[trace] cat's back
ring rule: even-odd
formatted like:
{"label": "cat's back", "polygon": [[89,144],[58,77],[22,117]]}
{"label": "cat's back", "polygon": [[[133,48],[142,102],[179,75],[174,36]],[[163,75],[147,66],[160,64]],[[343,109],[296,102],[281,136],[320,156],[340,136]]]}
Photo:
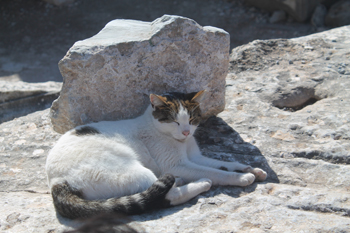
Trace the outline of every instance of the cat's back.
{"label": "cat's back", "polygon": [[87,132],[88,134],[89,129],[96,130],[96,135],[101,134],[107,137],[119,136],[120,137],[125,137],[129,138],[138,133],[143,127],[143,117],[142,116],[137,118],[117,121],[103,121],[95,123],[91,123],[86,125],[77,127],[73,130],[73,134],[78,131],[88,129]]}
{"label": "cat's back", "polygon": [[75,157],[78,161],[80,157],[86,157],[89,155],[99,154],[99,152],[113,150],[128,150],[135,139],[135,135],[137,135],[139,130],[143,126],[140,126],[140,119],[135,119],[116,121],[105,121],[79,126],[65,133],[58,141],[51,151],[48,157],[48,161],[53,158],[61,160],[65,157]]}
{"label": "cat's back", "polygon": [[[79,126],[69,131],[63,135],[49,153],[46,163],[46,169],[49,181],[54,179],[51,183],[57,183],[54,178],[57,177],[58,181],[65,180],[69,180],[72,178],[67,178],[67,173],[70,176],[79,177],[86,173],[87,174],[99,173],[100,174],[109,170],[115,170],[115,166],[119,164],[133,164],[138,158],[140,143],[135,141],[133,134],[137,133],[139,126],[138,119],[118,121],[106,121]],[[120,166],[118,170],[124,170]]]}

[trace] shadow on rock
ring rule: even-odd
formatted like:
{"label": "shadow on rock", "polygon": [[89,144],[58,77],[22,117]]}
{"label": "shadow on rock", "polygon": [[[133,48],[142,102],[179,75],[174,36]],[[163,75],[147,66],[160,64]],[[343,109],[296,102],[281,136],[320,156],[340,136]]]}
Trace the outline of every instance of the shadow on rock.
{"label": "shadow on rock", "polygon": [[260,168],[267,172],[268,176],[264,182],[280,183],[276,173],[270,167],[266,159],[258,148],[252,144],[245,142],[239,134],[222,119],[218,117],[211,117],[204,123],[200,125],[196,132],[195,136],[203,155],[216,159],[232,162],[236,161],[241,163]]}

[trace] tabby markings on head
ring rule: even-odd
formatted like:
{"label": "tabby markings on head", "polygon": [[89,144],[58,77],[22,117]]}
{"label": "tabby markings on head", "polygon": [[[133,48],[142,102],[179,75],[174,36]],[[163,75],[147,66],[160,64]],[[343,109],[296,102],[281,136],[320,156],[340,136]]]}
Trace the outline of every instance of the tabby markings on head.
{"label": "tabby markings on head", "polygon": [[201,91],[199,92],[195,92],[186,94],[182,93],[174,92],[165,94],[161,96],[157,95],[156,96],[158,99],[156,106],[152,104],[155,109],[152,114],[155,119],[162,123],[170,123],[176,121],[176,117],[182,107],[185,108],[190,116],[190,125],[199,125],[201,118],[201,111],[199,106],[200,104],[199,100],[205,91]]}
{"label": "tabby markings on head", "polygon": [[74,134],[78,136],[91,135],[100,134],[100,132],[96,129],[90,126],[83,126],[83,127],[76,129],[71,133]]}

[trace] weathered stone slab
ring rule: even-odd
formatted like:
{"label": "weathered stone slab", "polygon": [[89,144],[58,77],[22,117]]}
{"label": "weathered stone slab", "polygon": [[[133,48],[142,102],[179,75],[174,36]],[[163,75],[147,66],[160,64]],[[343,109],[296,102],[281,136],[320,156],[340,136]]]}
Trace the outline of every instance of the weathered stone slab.
{"label": "weathered stone slab", "polygon": [[190,92],[206,89],[211,95],[204,104],[203,112],[205,117],[218,114],[224,107],[225,78],[227,73],[229,52],[229,34],[220,29],[212,27],[202,27],[192,20],[183,17],[166,15],[150,23],[132,20],[115,20],[110,22],[96,35],[88,39],[76,42],[66,55],[59,63],[60,70],[64,78],[64,82],[60,97],[53,105],[51,109],[52,122],[55,130],[62,133],[76,126],[94,121],[109,120],[117,120],[135,117],[142,114],[145,109],[149,104],[149,94],[175,91]]}

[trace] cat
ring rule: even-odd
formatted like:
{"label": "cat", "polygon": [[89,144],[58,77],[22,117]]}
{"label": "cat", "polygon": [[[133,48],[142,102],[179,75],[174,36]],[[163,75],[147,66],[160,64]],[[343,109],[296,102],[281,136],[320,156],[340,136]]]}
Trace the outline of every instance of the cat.
{"label": "cat", "polygon": [[245,186],[252,184],[254,180],[263,181],[267,176],[266,172],[259,168],[255,168],[236,162],[225,162],[202,156],[193,134],[201,121],[201,105],[205,95],[205,90],[186,94],[175,92],[162,95],[150,94],[150,104],[144,114],[134,119],[115,121],[104,121],[76,127],[63,135],[49,153],[46,164],[47,177],[55,208],[60,215],[72,219],[90,217],[98,214],[112,212],[126,214],[139,214],[149,210],[182,204],[200,194],[209,190],[212,185],[222,185]]}

